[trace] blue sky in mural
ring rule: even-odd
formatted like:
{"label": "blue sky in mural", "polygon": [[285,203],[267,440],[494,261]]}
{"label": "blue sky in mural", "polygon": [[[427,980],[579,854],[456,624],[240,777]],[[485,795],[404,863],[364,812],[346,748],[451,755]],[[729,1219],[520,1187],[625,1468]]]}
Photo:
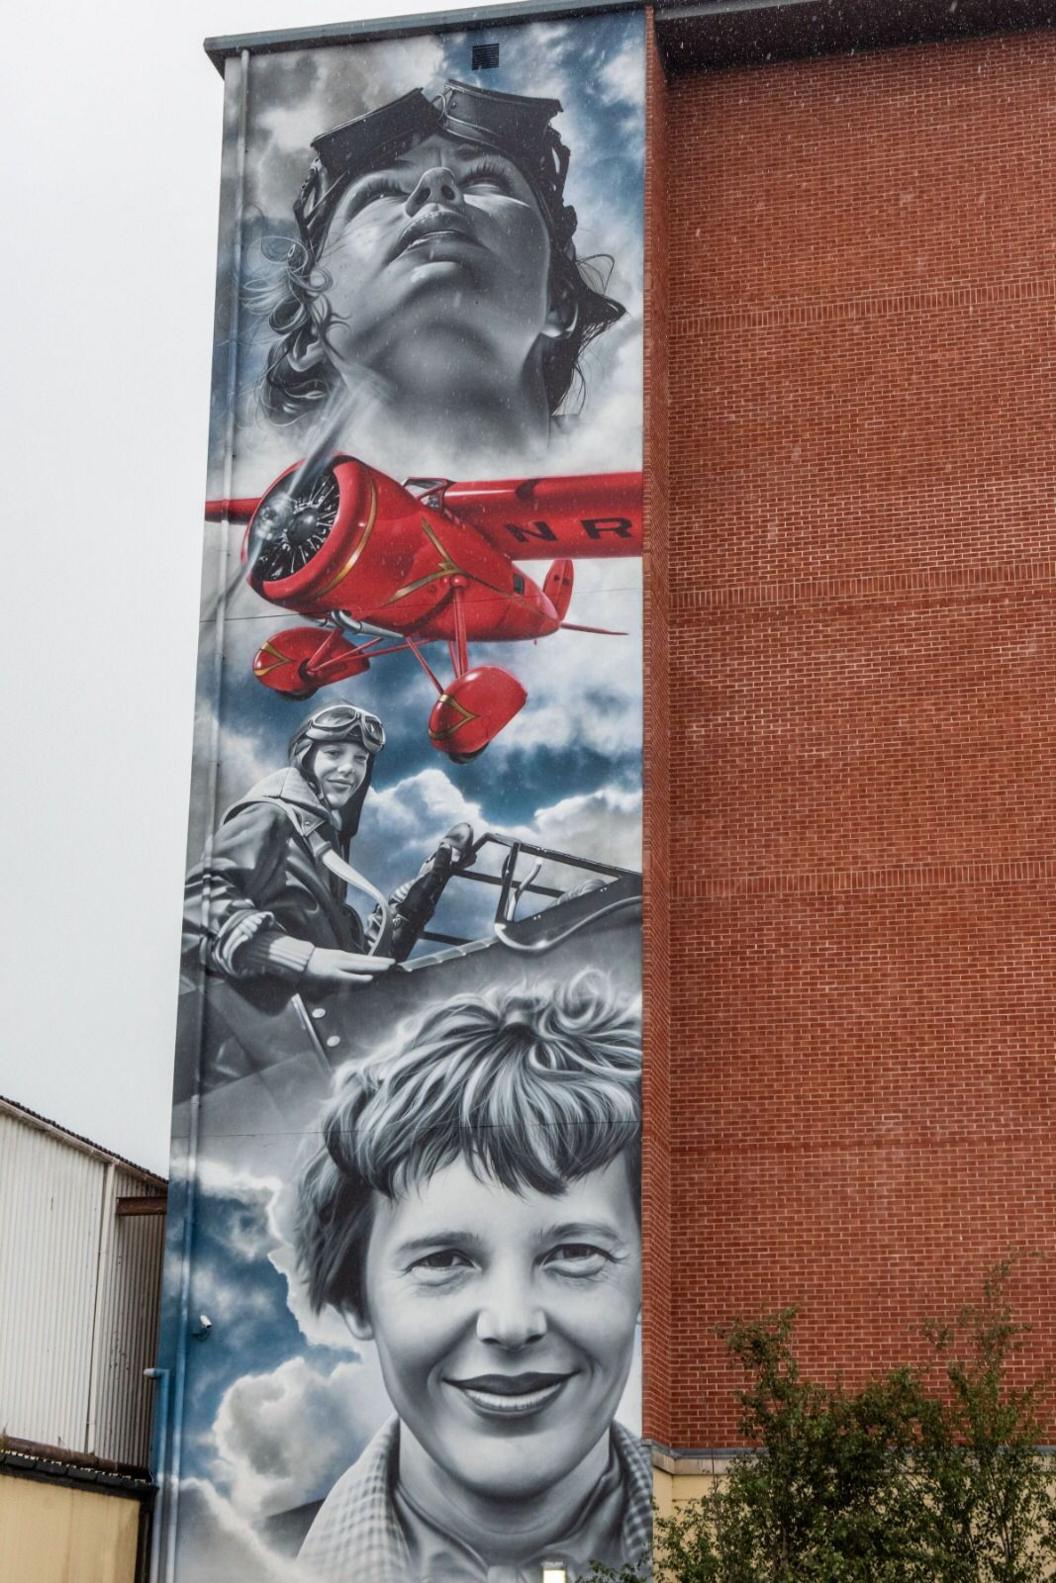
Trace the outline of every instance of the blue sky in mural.
{"label": "blue sky in mural", "polygon": [[[187,1412],[187,1475],[208,1473],[215,1452],[204,1437],[216,1417],[224,1391],[244,1370],[249,1359],[255,1372],[268,1372],[304,1348],[296,1323],[285,1305],[284,1280],[260,1252],[266,1247],[265,1232],[266,1206],[258,1199],[244,1200],[233,1195],[201,1192],[197,1203],[195,1260],[190,1313],[209,1317],[214,1329],[197,1340],[189,1353]],[[239,1257],[239,1245],[254,1252]]]}
{"label": "blue sky in mural", "polygon": [[[188,1342],[181,1476],[186,1488],[214,1489],[221,1500],[256,1524],[319,1500],[357,1455],[389,1411],[376,1366],[334,1320],[331,1346],[320,1321],[321,1339],[307,1340],[287,1302],[287,1278],[269,1259],[279,1240],[274,1220],[275,1180],[213,1172],[206,1171],[197,1190],[190,1309],[193,1333]],[[183,1521],[192,1534],[205,1514],[196,1513],[193,1500]],[[211,1329],[199,1329],[199,1316],[208,1316]]]}

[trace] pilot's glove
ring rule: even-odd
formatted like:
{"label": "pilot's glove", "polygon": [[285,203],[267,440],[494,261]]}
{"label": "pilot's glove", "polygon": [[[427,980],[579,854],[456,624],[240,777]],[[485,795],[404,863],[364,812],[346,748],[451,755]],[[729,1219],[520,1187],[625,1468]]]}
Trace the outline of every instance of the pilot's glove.
{"label": "pilot's glove", "polygon": [[464,821],[452,827],[441,841],[436,850],[423,866],[419,874],[443,872],[447,878],[451,873],[464,871],[475,863],[474,836],[473,827]]}
{"label": "pilot's glove", "polygon": [[341,951],[336,948],[317,945],[307,960],[302,981],[307,988],[338,988],[342,985],[370,985],[370,975],[359,971],[359,959],[349,951]]}
{"label": "pilot's glove", "polygon": [[469,869],[475,860],[473,828],[467,823],[462,822],[452,827],[440,842],[436,850],[423,864],[415,879],[398,887],[390,896],[391,918],[391,953],[397,961],[404,961],[432,917],[450,875]]}

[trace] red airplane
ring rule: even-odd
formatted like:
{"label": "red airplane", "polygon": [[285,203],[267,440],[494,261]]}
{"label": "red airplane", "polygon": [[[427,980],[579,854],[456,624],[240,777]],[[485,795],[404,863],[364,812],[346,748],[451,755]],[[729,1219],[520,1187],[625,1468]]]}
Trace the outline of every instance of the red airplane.
{"label": "red airplane", "polygon": [[[640,472],[458,483],[440,479],[409,479],[405,485],[345,454],[294,464],[260,498],[207,501],[206,520],[248,523],[241,555],[251,588],[270,602],[313,619],[316,624],[282,630],[265,642],[254,659],[254,674],[264,685],[295,699],[309,698],[319,687],[364,673],[377,657],[409,649],[439,693],[429,718],[432,745],[459,764],[479,755],[523,706],[528,696],[518,679],[502,668],[469,664],[469,643],[537,639],[561,630],[606,632],[565,621],[573,591],[573,559],[641,555],[642,481]],[[445,688],[420,650],[434,640],[447,642],[454,675]],[[515,562],[556,556],[539,586]]]}

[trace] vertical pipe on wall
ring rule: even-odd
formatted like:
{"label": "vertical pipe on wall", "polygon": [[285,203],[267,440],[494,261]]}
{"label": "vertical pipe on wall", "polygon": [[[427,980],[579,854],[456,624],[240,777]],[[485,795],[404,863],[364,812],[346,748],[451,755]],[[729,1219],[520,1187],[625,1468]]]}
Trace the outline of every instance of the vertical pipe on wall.
{"label": "vertical pipe on wall", "polygon": [[157,1425],[153,1451],[151,1472],[159,1492],[158,1504],[155,1508],[151,1521],[150,1550],[147,1572],[148,1583],[158,1583],[162,1558],[162,1544],[165,1526],[163,1521],[168,1460],[169,1413],[171,1382],[171,1371],[166,1368],[148,1368],[143,1371],[146,1378],[156,1382],[158,1391],[155,1408]]}

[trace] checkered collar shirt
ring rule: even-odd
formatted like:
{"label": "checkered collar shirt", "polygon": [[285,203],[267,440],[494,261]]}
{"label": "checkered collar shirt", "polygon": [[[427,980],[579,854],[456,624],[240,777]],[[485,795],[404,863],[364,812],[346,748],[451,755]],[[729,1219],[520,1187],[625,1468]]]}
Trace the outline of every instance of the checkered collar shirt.
{"label": "checkered collar shirt", "polygon": [[[298,1560],[306,1583],[352,1583],[359,1578],[373,1583],[433,1583],[413,1577],[405,1538],[392,1499],[399,1449],[399,1423],[395,1418],[381,1428],[359,1458],[330,1491],[307,1535]],[[622,1559],[640,1564],[650,1556],[652,1527],[652,1480],[649,1453],[640,1440],[615,1421],[612,1426],[614,1446],[623,1472],[625,1503],[621,1532]],[[493,1583],[490,1577],[480,1583]]]}

